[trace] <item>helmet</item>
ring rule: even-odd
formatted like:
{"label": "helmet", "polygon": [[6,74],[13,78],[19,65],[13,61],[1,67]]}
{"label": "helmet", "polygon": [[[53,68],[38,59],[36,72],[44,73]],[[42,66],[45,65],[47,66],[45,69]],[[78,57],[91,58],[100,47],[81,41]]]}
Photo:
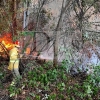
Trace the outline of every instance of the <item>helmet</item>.
{"label": "helmet", "polygon": [[20,47],[20,42],[19,41],[15,41],[14,44],[15,47]]}
{"label": "helmet", "polygon": [[18,48],[21,46],[15,44],[14,46]]}

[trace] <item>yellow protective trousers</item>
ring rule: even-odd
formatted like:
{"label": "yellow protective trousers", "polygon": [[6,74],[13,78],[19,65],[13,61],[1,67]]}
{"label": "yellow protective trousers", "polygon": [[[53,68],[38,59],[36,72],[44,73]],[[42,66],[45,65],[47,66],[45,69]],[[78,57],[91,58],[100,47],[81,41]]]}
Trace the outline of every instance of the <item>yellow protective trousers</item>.
{"label": "yellow protective trousers", "polygon": [[19,68],[19,59],[15,60],[10,60],[9,64],[8,69],[12,71],[14,68],[17,69]]}

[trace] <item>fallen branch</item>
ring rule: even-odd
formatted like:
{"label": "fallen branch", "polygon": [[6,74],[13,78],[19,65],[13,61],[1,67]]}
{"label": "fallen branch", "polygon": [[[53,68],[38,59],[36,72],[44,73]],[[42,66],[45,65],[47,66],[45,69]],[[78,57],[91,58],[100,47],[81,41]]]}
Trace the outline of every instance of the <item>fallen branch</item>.
{"label": "fallen branch", "polygon": [[6,54],[8,59],[9,59],[9,52],[4,45],[0,42],[0,45],[3,49]]}

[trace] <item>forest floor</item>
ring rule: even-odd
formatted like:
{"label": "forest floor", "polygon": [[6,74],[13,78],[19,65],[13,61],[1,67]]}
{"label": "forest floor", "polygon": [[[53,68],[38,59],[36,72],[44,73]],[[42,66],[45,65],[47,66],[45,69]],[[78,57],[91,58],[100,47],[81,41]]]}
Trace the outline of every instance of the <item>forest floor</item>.
{"label": "forest floor", "polygon": [[21,63],[20,65],[21,67],[22,77],[19,82],[16,80],[17,85],[13,82],[12,81],[13,76],[11,74],[7,69],[8,62],[0,62],[1,66],[0,67],[0,100],[100,100],[100,91],[99,87],[96,82],[96,80],[98,79],[94,80],[92,75],[92,78],[91,75],[87,75],[84,73],[80,73],[76,75],[73,76],[66,72],[66,65],[62,64],[59,66],[55,68],[53,67],[51,62],[46,63],[42,63],[34,61],[29,60],[27,61],[22,61],[23,65],[23,68]]}

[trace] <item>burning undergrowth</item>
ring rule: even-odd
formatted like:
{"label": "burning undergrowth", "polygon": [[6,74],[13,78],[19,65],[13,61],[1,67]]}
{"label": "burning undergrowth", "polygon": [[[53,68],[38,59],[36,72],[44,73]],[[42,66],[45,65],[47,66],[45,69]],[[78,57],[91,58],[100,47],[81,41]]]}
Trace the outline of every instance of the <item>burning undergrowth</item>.
{"label": "burning undergrowth", "polygon": [[11,50],[12,49],[14,44],[12,38],[12,34],[10,33],[3,33],[1,37],[0,38],[0,42],[8,49],[6,50]]}
{"label": "burning undergrowth", "polygon": [[3,33],[0,37],[0,57],[1,59],[0,60],[8,58],[6,59],[9,59],[9,50],[11,50],[13,48],[14,44],[12,40],[12,34],[10,33]]}

